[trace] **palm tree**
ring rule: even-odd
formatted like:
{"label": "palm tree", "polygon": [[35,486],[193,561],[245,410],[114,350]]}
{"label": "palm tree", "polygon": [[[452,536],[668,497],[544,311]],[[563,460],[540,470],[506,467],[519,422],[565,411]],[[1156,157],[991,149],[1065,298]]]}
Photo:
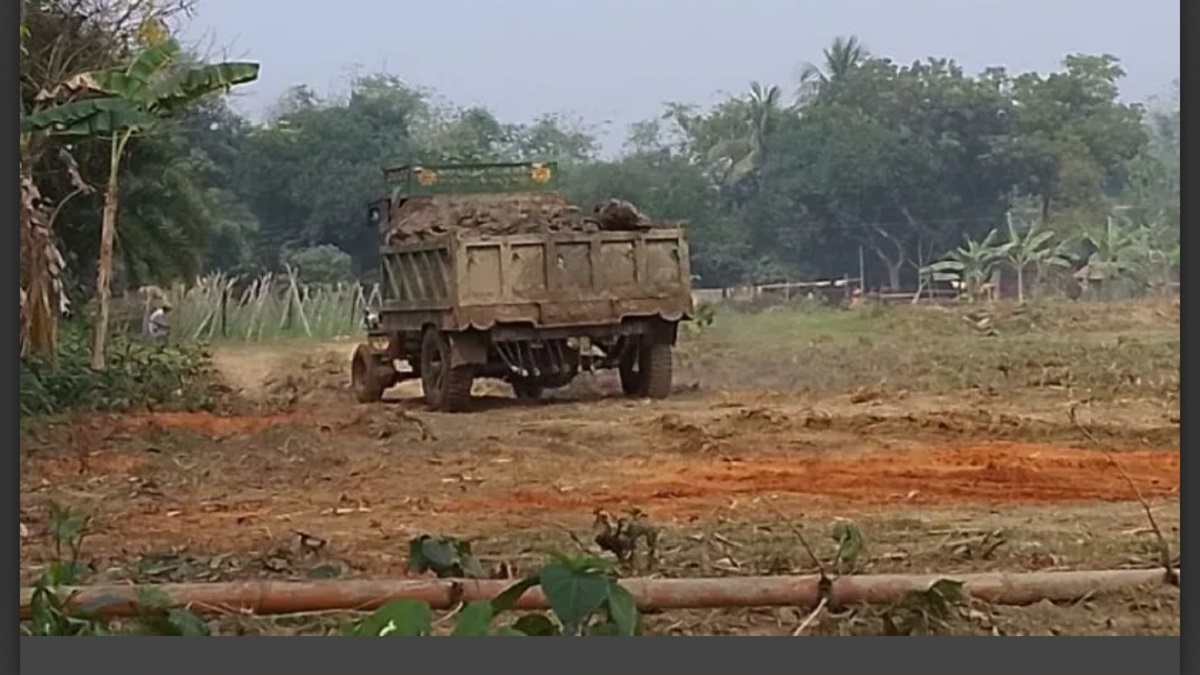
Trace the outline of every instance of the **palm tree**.
{"label": "palm tree", "polygon": [[765,162],[767,153],[766,139],[776,126],[781,112],[782,90],[777,86],[764,86],[756,81],[751,83],[749,96],[745,99],[744,114],[744,136],[727,139],[715,145],[708,153],[709,162],[723,165],[723,178],[727,181],[737,181],[761,169]]}
{"label": "palm tree", "polygon": [[38,111],[21,120],[21,132],[46,131],[58,135],[94,137],[107,136],[110,144],[108,181],[104,193],[96,290],[98,305],[93,331],[91,367],[104,369],[108,322],[113,250],[118,214],[118,176],[127,143],[133,135],[151,129],[163,118],[206,95],[257,79],[259,70],[258,63],[227,62],[212,64],[180,64],[180,48],[174,40],[166,39],[146,48],[124,68],[79,74],[70,84],[69,89],[88,92],[94,96]]}
{"label": "palm tree", "polygon": [[797,94],[797,104],[803,104],[812,100],[831,84],[843,79],[852,71],[870,58],[870,52],[859,40],[856,36],[843,37],[839,35],[823,52],[823,67],[813,63],[806,63],[801,69]]}
{"label": "palm tree", "polygon": [[1061,253],[1061,247],[1054,242],[1054,232],[1041,229],[1036,222],[1023,233],[1019,230],[1010,214],[1007,221],[1007,229],[1008,241],[999,247],[998,252],[1002,260],[1015,273],[1018,290],[1018,302],[1025,303],[1025,274],[1032,268],[1039,279],[1047,267],[1069,267],[1069,262]]}

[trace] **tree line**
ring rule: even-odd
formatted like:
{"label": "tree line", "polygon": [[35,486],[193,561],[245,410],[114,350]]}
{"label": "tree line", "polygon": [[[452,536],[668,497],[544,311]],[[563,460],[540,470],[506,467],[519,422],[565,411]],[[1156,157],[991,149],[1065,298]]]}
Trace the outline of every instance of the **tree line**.
{"label": "tree line", "polygon": [[[896,63],[851,37],[835,39],[794,84],[749,84],[746,91],[707,108],[672,102],[657,118],[632,125],[620,156],[602,160],[596,132],[581,120],[552,113],[526,123],[506,122],[484,107],[459,107],[387,73],[355,77],[344,95],[323,95],[304,85],[280,97],[261,123],[239,116],[220,92],[244,80],[228,68],[188,90],[173,90],[165,107],[143,95],[140,111],[154,116],[144,124],[90,125],[70,136],[49,125],[31,132],[23,122],[22,180],[37,190],[41,217],[23,222],[22,294],[45,286],[78,304],[94,295],[105,253],[105,214],[111,217],[113,289],[190,280],[209,270],[251,275],[292,265],[309,282],[372,278],[377,234],[365,223],[365,205],[386,191],[381,168],[406,163],[557,160],[567,196],[584,207],[611,196],[632,201],[653,217],[688,221],[694,268],[704,286],[864,274],[868,286],[901,288],[953,277],[981,288],[1009,269],[1022,295],[1043,285],[1082,278],[1135,292],[1179,274],[1179,82],[1168,99],[1131,105],[1118,97],[1124,71],[1114,55],[1067,55],[1055,73],[1010,73],[998,66],[970,74],[949,58]],[[96,100],[77,91],[80,73],[125,72],[155,44],[172,43],[171,30],[190,8],[190,0],[53,0],[22,3],[22,120],[65,104]],[[181,51],[170,73],[215,65]],[[122,139],[121,162],[113,163],[114,138]],[[59,252],[46,258],[39,235]],[[180,84],[179,76],[147,80]]]}

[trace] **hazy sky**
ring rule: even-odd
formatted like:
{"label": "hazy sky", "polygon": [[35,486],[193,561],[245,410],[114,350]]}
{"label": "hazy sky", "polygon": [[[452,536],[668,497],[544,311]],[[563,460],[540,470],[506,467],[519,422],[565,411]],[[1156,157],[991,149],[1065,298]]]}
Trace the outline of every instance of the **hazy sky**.
{"label": "hazy sky", "polygon": [[836,35],[857,35],[873,53],[906,62],[931,56],[952,57],[974,72],[988,65],[1006,65],[1011,71],[1054,70],[1067,52],[1110,53],[1120,56],[1129,75],[1123,87],[1126,97],[1139,100],[1164,92],[1180,71],[1180,5],[1178,0],[609,0],[337,0],[201,0],[188,34],[231,57],[261,61],[260,82],[242,88],[236,106],[249,114],[260,113],[291,85],[308,84],[319,92],[343,91],[352,74],[386,71],[413,85],[432,87],[458,105],[484,104],[506,121],[526,121],[548,110],[578,115],[593,123],[607,123],[609,146],[623,138],[627,124],[660,114],[664,101],[714,103],[726,92],[743,92],[753,79],[791,89],[801,63],[820,60],[822,50]]}

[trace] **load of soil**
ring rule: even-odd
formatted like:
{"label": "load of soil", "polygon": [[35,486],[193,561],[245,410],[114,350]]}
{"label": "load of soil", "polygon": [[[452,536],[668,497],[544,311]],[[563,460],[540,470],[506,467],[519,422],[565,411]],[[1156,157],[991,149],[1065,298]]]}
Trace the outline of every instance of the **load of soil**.
{"label": "load of soil", "polygon": [[486,235],[534,234],[562,232],[588,233],[604,230],[646,230],[655,225],[632,203],[619,200],[609,200],[594,207],[592,217],[584,216],[579,208],[571,204],[559,193],[437,195],[406,199],[393,214],[386,240],[390,243],[441,236],[453,232]]}

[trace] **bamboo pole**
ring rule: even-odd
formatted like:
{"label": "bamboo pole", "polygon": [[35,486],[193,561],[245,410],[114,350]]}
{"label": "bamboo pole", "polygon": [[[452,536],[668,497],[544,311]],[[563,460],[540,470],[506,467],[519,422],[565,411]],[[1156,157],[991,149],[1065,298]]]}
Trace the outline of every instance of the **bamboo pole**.
{"label": "bamboo pole", "polygon": [[[240,582],[167,584],[153,586],[178,603],[202,614],[240,612],[264,615],[324,611],[372,610],[393,599],[411,599],[427,602],[433,609],[449,609],[464,601],[490,600],[515,582],[508,580],[399,579],[395,580],[249,581]],[[973,597],[997,605],[1026,605],[1045,600],[1071,603],[1089,595],[1148,585],[1169,583],[1164,569],[1146,569],[946,575],[857,575],[834,579],[828,602],[834,606],[893,603],[909,592],[926,590],[939,579],[962,581],[966,592]],[[620,581],[643,609],[683,609],[786,606],[813,607],[821,600],[819,575],[675,579],[633,578]],[[66,594],[76,593],[71,604],[102,617],[129,616],[137,611],[138,587],[129,585],[64,588]],[[521,597],[514,608],[526,610],[548,608],[547,600],[540,589],[534,588]],[[28,619],[32,588],[23,588],[19,615]]]}

